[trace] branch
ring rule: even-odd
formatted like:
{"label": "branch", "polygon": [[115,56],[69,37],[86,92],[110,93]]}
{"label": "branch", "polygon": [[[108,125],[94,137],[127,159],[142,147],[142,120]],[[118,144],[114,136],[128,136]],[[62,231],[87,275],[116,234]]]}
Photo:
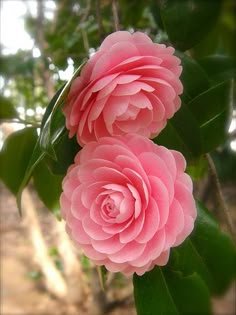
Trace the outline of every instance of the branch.
{"label": "branch", "polygon": [[100,0],[96,0],[96,15],[98,27],[99,36],[100,40],[101,43],[104,37],[104,30],[102,21],[101,10],[101,4]]}
{"label": "branch", "polygon": [[210,155],[208,154],[206,154],[206,158],[208,163],[210,175],[212,179],[215,186],[217,198],[221,208],[223,211],[227,225],[232,237],[235,241],[236,243],[236,234],[234,224],[230,215],[229,210],[227,206],[223,195],[222,192],[216,169],[213,161]]}
{"label": "branch", "polygon": [[118,31],[120,29],[119,24],[119,15],[118,10],[119,12],[118,7],[118,1],[116,0],[112,0],[112,8],[114,23],[114,27],[115,31]]}

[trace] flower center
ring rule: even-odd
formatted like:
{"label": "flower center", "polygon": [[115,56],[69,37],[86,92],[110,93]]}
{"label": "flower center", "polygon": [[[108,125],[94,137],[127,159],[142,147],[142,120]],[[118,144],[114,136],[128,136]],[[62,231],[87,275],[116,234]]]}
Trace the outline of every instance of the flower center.
{"label": "flower center", "polygon": [[109,196],[108,196],[103,200],[102,207],[102,215],[104,219],[110,221],[110,219],[112,219],[116,218],[119,213],[119,211],[116,206],[114,200]]}

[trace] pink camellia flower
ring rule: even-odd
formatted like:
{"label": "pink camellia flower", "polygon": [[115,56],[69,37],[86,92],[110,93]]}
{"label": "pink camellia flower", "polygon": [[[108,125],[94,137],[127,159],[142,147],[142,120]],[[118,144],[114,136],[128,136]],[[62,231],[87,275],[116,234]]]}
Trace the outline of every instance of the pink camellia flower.
{"label": "pink camellia flower", "polygon": [[192,193],[192,182],[189,176],[184,172],[186,164],[184,158],[181,153],[156,145],[149,139],[139,135],[130,134],[125,136],[105,137],[88,144],[76,155],[75,162],[69,169],[63,183],[63,192],[60,199],[62,215],[66,222],[67,231],[73,240],[96,265],[104,265],[109,270],[115,272],[120,271],[127,275],[135,272],[140,275],[158,265],[165,265],[168,260],[170,248],[179,245],[192,231],[196,214],[195,204]]}
{"label": "pink camellia flower", "polygon": [[132,34],[126,31],[118,31],[110,35],[104,40],[99,49],[84,66],[79,77],[74,80],[70,90],[63,109],[66,119],[66,125],[69,130],[70,137],[77,135],[77,140],[81,146],[105,136],[123,135],[129,133],[136,133],[151,138],[155,137],[165,127],[167,119],[171,118],[181,105],[179,96],[182,92],[183,87],[179,79],[182,69],[180,65],[180,59],[173,55],[174,47],[167,47],[163,44],[153,43],[149,37],[143,33],[139,32]]}

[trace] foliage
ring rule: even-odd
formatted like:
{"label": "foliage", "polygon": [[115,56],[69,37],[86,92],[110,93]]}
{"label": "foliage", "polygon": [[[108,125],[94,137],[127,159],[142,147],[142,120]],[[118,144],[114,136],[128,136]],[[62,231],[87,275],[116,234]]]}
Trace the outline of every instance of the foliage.
{"label": "foliage", "polygon": [[[227,143],[228,135],[227,131],[232,107],[232,99],[236,69],[236,54],[232,39],[236,36],[235,7],[232,0],[203,1],[205,0],[125,1],[120,1],[120,28],[125,29],[137,29],[147,32],[155,41],[173,44],[176,49],[176,54],[182,59],[183,71],[181,78],[185,89],[182,98],[182,107],[168,123],[166,128],[154,141],[167,147],[181,151],[191,165],[195,165],[195,178],[205,169],[204,154],[211,152],[219,166],[221,161],[215,149]],[[197,202],[198,218],[193,234],[180,246],[172,250],[170,261],[166,267],[156,267],[141,277],[134,275],[134,292],[137,311],[139,315],[170,314],[211,314],[210,295],[224,293],[230,283],[235,276],[236,257],[234,243],[220,230],[216,221],[201,204]],[[42,62],[54,69],[50,75],[57,74],[68,66],[68,57],[78,66],[82,64],[92,48],[97,48],[105,35],[113,31],[113,27],[111,1],[100,1],[100,10],[96,10],[96,1],[67,1],[57,0],[55,19],[44,24],[43,29],[45,40],[48,44],[38,59],[33,58],[31,52],[20,51],[15,56],[2,56],[3,66],[0,75],[10,84],[12,92],[11,98],[0,97],[1,120],[18,118],[17,106],[22,104],[26,108],[35,108],[39,103],[43,108],[47,103],[47,94],[40,79]],[[61,87],[52,99],[41,122],[40,136],[30,120],[26,123],[27,128],[16,132],[7,138],[0,153],[0,177],[13,194],[17,196],[19,208],[21,204],[21,194],[31,177],[38,193],[44,204],[58,216],[58,201],[61,190],[62,179],[80,148],[74,138],[69,140],[61,110],[61,106],[70,86],[70,82],[65,86],[58,78],[54,83],[56,88]],[[30,33],[35,37],[37,32],[36,19],[28,16],[27,26]],[[99,14],[102,19],[102,25],[99,24]],[[75,75],[79,75],[80,67]],[[17,103],[21,95],[21,103]]]}

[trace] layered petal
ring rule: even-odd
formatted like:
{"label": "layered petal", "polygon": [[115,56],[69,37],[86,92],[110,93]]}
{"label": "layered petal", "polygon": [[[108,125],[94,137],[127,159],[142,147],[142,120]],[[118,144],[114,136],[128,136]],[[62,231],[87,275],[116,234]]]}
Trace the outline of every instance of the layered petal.
{"label": "layered petal", "polygon": [[135,272],[140,275],[150,270],[156,265],[163,265],[167,263],[171,247],[177,246],[183,242],[193,229],[196,216],[196,209],[192,193],[192,181],[185,171],[186,164],[183,156],[179,153],[157,145],[147,138],[136,134],[129,134],[124,136],[102,137],[97,141],[91,142],[82,148],[75,158],[75,163],[69,168],[66,176],[63,181],[63,191],[60,201],[63,218],[66,222],[66,230],[76,245],[83,250],[86,255],[98,265],[105,265],[108,270],[115,272],[120,271],[127,275]]}

